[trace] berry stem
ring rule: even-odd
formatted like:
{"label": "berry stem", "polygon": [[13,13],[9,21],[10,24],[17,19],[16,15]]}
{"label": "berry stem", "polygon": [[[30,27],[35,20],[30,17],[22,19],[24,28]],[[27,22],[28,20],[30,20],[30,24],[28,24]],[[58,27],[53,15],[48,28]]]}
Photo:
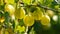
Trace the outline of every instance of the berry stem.
{"label": "berry stem", "polygon": [[27,25],[26,30],[24,34],[27,34],[28,30],[28,26]]}

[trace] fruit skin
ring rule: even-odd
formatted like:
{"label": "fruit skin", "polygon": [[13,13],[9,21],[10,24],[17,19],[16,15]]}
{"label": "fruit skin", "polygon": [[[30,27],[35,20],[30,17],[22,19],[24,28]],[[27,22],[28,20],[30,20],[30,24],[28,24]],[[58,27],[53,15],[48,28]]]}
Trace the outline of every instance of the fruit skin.
{"label": "fruit skin", "polygon": [[56,22],[58,21],[58,17],[59,16],[55,15],[51,18]]}
{"label": "fruit skin", "polygon": [[41,23],[42,25],[46,25],[50,24],[50,17],[48,15],[44,15],[41,19]]}
{"label": "fruit skin", "polygon": [[33,13],[30,14],[34,17],[35,20],[41,20],[41,18],[43,15],[43,13],[39,7],[37,7],[37,11],[36,9]]}
{"label": "fruit skin", "polygon": [[8,12],[10,15],[10,17],[13,13],[14,15],[15,9],[12,5],[8,4],[6,4],[5,7],[5,12]]}
{"label": "fruit skin", "polygon": [[27,26],[32,26],[34,23],[34,18],[30,15],[26,15],[23,20],[26,27]]}
{"label": "fruit skin", "polygon": [[10,26],[7,30],[8,30],[9,34],[13,34],[13,30]]}
{"label": "fruit skin", "polygon": [[50,21],[50,17],[48,15],[44,15],[41,19],[41,23],[44,29],[49,29],[51,26]]}
{"label": "fruit skin", "polygon": [[51,24],[47,24],[49,25],[42,25],[43,30],[49,30],[51,28]]}
{"label": "fruit skin", "polygon": [[15,17],[18,19],[23,19],[25,15],[25,10],[21,7],[22,8],[18,8],[15,12]]}
{"label": "fruit skin", "polygon": [[5,34],[9,34],[10,33],[6,30],[5,29]]}
{"label": "fruit skin", "polygon": [[6,0],[4,0],[4,3],[8,3],[8,1]]}
{"label": "fruit skin", "polygon": [[55,16],[54,15],[54,12],[51,10],[46,10],[46,14],[51,17]]}
{"label": "fruit skin", "polygon": [[0,21],[2,24],[5,20],[5,18],[3,16],[1,19],[0,17]]}

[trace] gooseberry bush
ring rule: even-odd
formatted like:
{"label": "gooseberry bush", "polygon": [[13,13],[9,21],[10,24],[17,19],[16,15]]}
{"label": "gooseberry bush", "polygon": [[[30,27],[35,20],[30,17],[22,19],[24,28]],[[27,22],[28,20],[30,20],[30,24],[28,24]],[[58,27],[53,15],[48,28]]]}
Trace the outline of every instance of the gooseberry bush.
{"label": "gooseberry bush", "polygon": [[60,20],[59,22],[60,18],[60,0],[0,0],[0,34],[60,34]]}

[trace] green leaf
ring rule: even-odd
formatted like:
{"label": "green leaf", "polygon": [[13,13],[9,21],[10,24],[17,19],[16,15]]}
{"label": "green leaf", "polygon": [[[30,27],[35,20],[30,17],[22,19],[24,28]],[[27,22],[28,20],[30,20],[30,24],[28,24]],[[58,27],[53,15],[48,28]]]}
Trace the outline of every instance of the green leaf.
{"label": "green leaf", "polygon": [[0,10],[0,16],[1,18],[4,14],[4,12]]}
{"label": "green leaf", "polygon": [[32,0],[22,0],[23,3],[27,4],[31,4]]}
{"label": "green leaf", "polygon": [[14,0],[7,0],[9,4],[14,4]]}
{"label": "green leaf", "polygon": [[51,3],[52,2],[54,1],[52,0],[39,0],[37,1],[44,5],[47,5]]}
{"label": "green leaf", "polygon": [[0,5],[3,5],[3,0],[0,0]]}
{"label": "green leaf", "polygon": [[15,0],[15,4],[16,3],[20,0]]}
{"label": "green leaf", "polygon": [[10,22],[10,17],[8,12],[5,12],[4,17],[5,17],[5,21],[6,23]]}
{"label": "green leaf", "polygon": [[17,31],[22,32],[26,31],[25,30],[25,26],[19,26],[18,24],[17,29]]}
{"label": "green leaf", "polygon": [[38,2],[41,2],[39,3],[44,4],[44,0],[38,0]]}

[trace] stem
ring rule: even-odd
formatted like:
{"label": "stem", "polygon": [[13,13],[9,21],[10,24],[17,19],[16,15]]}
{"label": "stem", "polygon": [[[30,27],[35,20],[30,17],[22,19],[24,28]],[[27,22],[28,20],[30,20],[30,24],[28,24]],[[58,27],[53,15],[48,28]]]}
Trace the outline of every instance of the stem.
{"label": "stem", "polygon": [[6,3],[4,1],[6,0],[3,0],[3,5],[4,3],[3,10],[4,11],[5,11],[5,7]]}
{"label": "stem", "polygon": [[32,0],[31,0],[31,4],[32,4]]}
{"label": "stem", "polygon": [[26,30],[24,34],[29,34],[27,33],[28,31],[28,27],[27,25]]}

